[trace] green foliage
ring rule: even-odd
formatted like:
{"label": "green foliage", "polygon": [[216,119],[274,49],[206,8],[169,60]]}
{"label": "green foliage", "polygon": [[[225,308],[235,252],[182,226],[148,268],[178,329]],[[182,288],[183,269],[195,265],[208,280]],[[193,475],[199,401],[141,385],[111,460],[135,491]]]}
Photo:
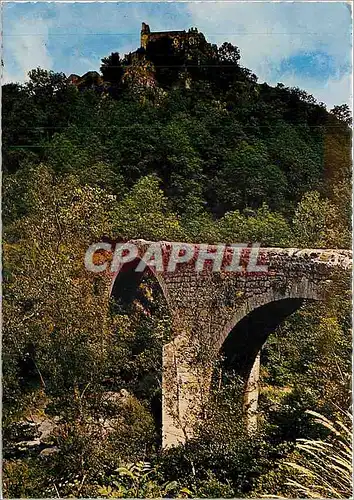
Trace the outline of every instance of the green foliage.
{"label": "green foliage", "polygon": [[[4,244],[4,280],[6,290],[4,296],[4,320],[5,328],[3,356],[5,361],[4,406],[4,417],[15,408],[13,389],[31,381],[45,387],[49,394],[57,394],[87,383],[95,379],[103,351],[104,323],[105,305],[99,297],[93,294],[94,287],[105,286],[102,277],[95,280],[87,275],[81,263],[81,258],[89,242],[100,237],[102,228],[109,227],[106,210],[111,201],[97,188],[81,187],[77,180],[69,177],[59,182],[55,181],[51,172],[41,165],[31,170],[31,177],[25,195],[26,214],[5,229],[8,243]],[[23,379],[23,372],[28,375]]]}
{"label": "green foliage", "polygon": [[293,222],[294,231],[298,246],[320,248],[340,248],[349,246],[350,238],[349,228],[346,228],[337,206],[326,199],[321,199],[319,192],[309,192],[304,195],[296,210]]}
{"label": "green foliage", "polygon": [[255,486],[259,477],[269,460],[270,455],[260,433],[249,437],[245,429],[242,407],[242,381],[232,375],[226,378],[225,384],[218,384],[214,389],[213,396],[205,409],[206,415],[195,430],[195,437],[182,446],[165,451],[162,457],[162,469],[167,477],[187,485],[194,492],[196,497],[220,497],[221,493],[224,497],[241,497],[249,495]]}
{"label": "green foliage", "polygon": [[167,201],[159,187],[159,180],[154,176],[148,176],[143,178],[135,185],[131,191],[114,210],[112,214],[112,220],[113,230],[117,238],[125,240],[137,238],[143,238],[154,241],[165,239],[174,241],[178,241],[182,236],[182,232],[178,216],[168,211]]}
{"label": "green foliage", "polygon": [[157,467],[152,467],[150,463],[146,462],[138,462],[127,466],[119,467],[114,473],[106,479],[107,485],[98,489],[98,494],[103,497],[114,498],[148,498],[183,497],[193,495],[188,489],[179,487],[177,481],[170,481],[162,483],[160,475]]}
{"label": "green foliage", "polygon": [[220,233],[217,222],[213,219],[212,215],[205,210],[205,206],[201,199],[195,196],[187,196],[185,200],[185,207],[183,215],[181,217],[181,224],[185,233],[185,240],[196,243],[200,242],[215,243],[221,241]]}
{"label": "green foliage", "polygon": [[[323,405],[338,404],[345,409],[348,405],[350,360],[350,319],[349,288],[345,291],[342,286],[332,284],[333,288],[341,299],[341,304],[309,304],[295,313],[282,325],[278,329],[275,335],[271,336],[265,347],[263,354],[264,376],[266,382],[281,388],[297,387],[299,392],[305,393],[305,387],[312,395],[313,403],[323,410]],[[320,378],[321,384],[316,383]],[[294,380],[294,373],[298,374]]]}
{"label": "green foliage", "polygon": [[285,218],[280,214],[269,210],[268,206],[264,204],[262,207],[255,211],[249,210],[242,214],[239,211],[229,212],[220,220],[218,225],[221,241],[226,242],[233,242],[237,241],[248,242],[257,242],[265,246],[288,246],[292,240],[292,235],[291,230]]}
{"label": "green foliage", "polygon": [[312,193],[307,193],[301,201],[295,213],[294,224],[294,231],[299,240],[300,246],[316,247],[325,248],[327,235],[326,229],[326,223],[330,206],[329,201],[320,201],[320,195],[317,191]]}
{"label": "green foliage", "polygon": [[8,460],[4,462],[3,471],[3,484],[4,494],[9,498],[28,498],[32,497],[41,498],[45,496],[44,485],[44,478],[45,474],[42,465],[37,461],[32,459],[24,461],[22,460]]}
{"label": "green foliage", "polygon": [[[256,84],[252,75],[238,65],[239,50],[227,43],[218,48],[208,44],[200,33],[194,33],[198,43],[182,50],[174,69],[161,67],[160,71],[180,72],[181,64],[194,82],[190,89],[172,85],[166,93],[150,87],[136,99],[128,84],[121,86],[119,76],[110,76],[106,91],[102,86],[78,89],[66,81],[65,75],[38,69],[31,72],[30,81],[22,86],[10,84],[3,87],[4,127],[4,170],[12,172],[25,168],[28,163],[45,160],[56,172],[81,174],[84,183],[91,177],[90,172],[97,165],[106,165],[100,185],[120,195],[125,183],[130,187],[144,176],[155,174],[161,179],[163,190],[170,200],[172,209],[182,215],[187,210],[186,199],[199,199],[207,212],[218,218],[229,211],[261,208],[264,202],[273,210],[280,211],[290,222],[296,205],[307,191],[316,190],[327,195],[330,184],[329,172],[339,172],[338,163],[347,164],[346,152],[350,146],[350,139],[345,120],[339,113],[329,114],[306,95],[297,90]],[[102,71],[129,71],[144,57],[153,62],[154,57],[171,58],[170,49],[154,50],[143,55],[138,52],[122,61],[116,52],[103,60]],[[212,72],[201,66],[204,59],[212,63]],[[329,197],[344,198],[332,189]],[[343,194],[344,179],[342,175],[340,189]]]}
{"label": "green foliage", "polygon": [[276,207],[281,208],[283,204],[287,189],[287,180],[285,175],[281,168],[271,163],[267,149],[264,143],[260,141],[254,141],[253,145],[243,141],[237,145],[234,151],[230,151],[225,155],[222,167],[217,177],[216,189],[220,194],[220,199],[224,206],[233,209],[240,207],[256,207],[261,205],[263,200],[267,199],[269,204]]}
{"label": "green foliage", "polygon": [[123,71],[122,64],[119,53],[115,52],[116,53],[111,53],[111,55],[102,59],[102,63],[100,69],[104,80],[109,82],[118,86],[121,81],[123,75]]}

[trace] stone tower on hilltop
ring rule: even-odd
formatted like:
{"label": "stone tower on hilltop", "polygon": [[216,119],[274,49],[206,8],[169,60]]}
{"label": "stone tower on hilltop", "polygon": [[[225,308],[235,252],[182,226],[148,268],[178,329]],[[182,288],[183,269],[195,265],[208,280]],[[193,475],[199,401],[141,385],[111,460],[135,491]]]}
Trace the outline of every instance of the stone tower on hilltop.
{"label": "stone tower on hilltop", "polygon": [[168,37],[173,39],[175,45],[179,45],[183,41],[189,38],[195,34],[192,30],[189,32],[184,31],[186,30],[180,31],[171,31],[155,32],[151,32],[149,25],[143,22],[141,32],[141,47],[145,49],[150,41],[155,41],[161,38]]}

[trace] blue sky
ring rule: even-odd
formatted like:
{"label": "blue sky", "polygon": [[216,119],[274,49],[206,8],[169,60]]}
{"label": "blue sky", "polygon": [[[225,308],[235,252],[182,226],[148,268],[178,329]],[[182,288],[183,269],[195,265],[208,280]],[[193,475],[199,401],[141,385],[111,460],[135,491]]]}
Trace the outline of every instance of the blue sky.
{"label": "blue sky", "polygon": [[342,2],[255,3],[227,2],[220,3],[204,2],[187,2],[159,3],[145,2],[97,3],[14,3],[5,3],[3,7],[3,37],[4,81],[24,81],[29,70],[38,66],[64,72],[82,74],[89,70],[99,70],[100,59],[115,50],[123,54],[136,49],[140,44],[141,21],[148,22],[152,31],[184,29],[194,26],[204,33],[209,41],[220,44],[224,41],[229,41],[238,46],[241,52],[241,63],[256,73],[260,82],[265,81],[272,85],[281,82],[289,86],[297,86],[308,91],[330,108],[336,104],[351,103],[351,13],[349,4]]}

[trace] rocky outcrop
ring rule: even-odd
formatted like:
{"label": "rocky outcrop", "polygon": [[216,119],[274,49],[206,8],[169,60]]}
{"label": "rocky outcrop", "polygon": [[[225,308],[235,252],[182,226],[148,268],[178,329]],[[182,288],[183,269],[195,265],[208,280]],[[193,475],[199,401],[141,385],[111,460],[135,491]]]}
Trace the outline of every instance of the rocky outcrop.
{"label": "rocky outcrop", "polygon": [[3,448],[4,458],[20,458],[32,455],[39,455],[44,457],[59,451],[55,443],[54,431],[58,427],[59,421],[58,417],[51,418],[47,417],[36,418],[15,422],[7,429],[3,444]]}
{"label": "rocky outcrop", "polygon": [[[44,458],[48,457],[59,451],[56,435],[60,432],[61,427],[66,426],[58,416],[50,417],[44,413],[40,416],[33,416],[29,418],[15,422],[7,427],[3,441],[3,453],[5,459],[14,459],[32,456],[40,456]],[[113,410],[113,416],[107,418],[103,416],[97,419],[89,419],[88,424],[93,427],[100,426],[103,437],[117,430],[122,424],[122,417],[118,416],[114,417],[114,409],[118,410],[123,405],[129,405],[134,398],[127,390],[123,389],[119,391],[107,391],[101,394],[102,400],[102,416],[106,413],[107,409]]]}

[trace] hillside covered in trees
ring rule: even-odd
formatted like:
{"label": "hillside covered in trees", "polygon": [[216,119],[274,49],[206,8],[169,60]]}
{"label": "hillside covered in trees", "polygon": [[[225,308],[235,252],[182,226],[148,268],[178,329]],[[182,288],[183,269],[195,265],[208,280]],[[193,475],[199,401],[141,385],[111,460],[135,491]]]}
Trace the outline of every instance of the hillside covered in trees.
{"label": "hillside covered in trees", "polygon": [[240,401],[242,382],[225,370],[222,384],[212,399],[210,413],[196,429],[195,438],[175,449],[161,450],[161,352],[170,334],[170,318],[157,284],[148,277],[141,285],[140,298],[128,305],[112,300],[108,311],[103,297],[104,277],[94,278],[84,268],[83,257],[88,245],[103,238],[124,240],[137,239],[216,243],[256,242],[266,246],[321,248],[351,248],[351,120],[348,106],[339,104],[330,111],[302,89],[258,83],[256,75],[240,65],[240,49],[226,42],[219,47],[208,43],[204,36],[193,28],[187,42],[177,45],[165,36],[124,57],[115,52],[102,59],[100,73],[91,72],[78,79],[38,68],[30,72],[27,83],[13,83],[2,86],[3,132],[3,284],[4,288],[3,373],[4,488],[6,497],[258,497],[262,495],[340,497],[351,496],[348,463],[333,473],[334,457],[321,451],[314,461],[324,469],[314,478],[288,464],[312,468],[311,456],[295,444],[298,438],[332,440],[329,424],[320,425],[306,410],[318,412],[337,426],[335,450],[343,446],[342,462],[349,459],[347,450],[351,360],[350,279],[339,275],[323,303],[307,303],[273,332],[261,353],[260,429],[252,437],[245,433]]}

